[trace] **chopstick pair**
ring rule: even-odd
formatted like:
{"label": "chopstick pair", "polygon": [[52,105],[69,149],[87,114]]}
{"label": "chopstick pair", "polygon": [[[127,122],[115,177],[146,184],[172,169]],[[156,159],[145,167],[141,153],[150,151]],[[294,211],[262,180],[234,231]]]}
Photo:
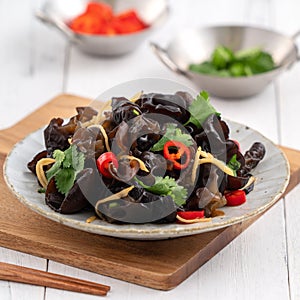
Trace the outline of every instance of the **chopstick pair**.
{"label": "chopstick pair", "polygon": [[75,278],[57,274],[51,273],[30,268],[24,267],[2,262],[0,262],[0,279],[10,281],[35,285],[42,286],[64,290],[89,294],[96,295],[105,296],[110,289],[110,286],[105,285],[92,282]]}

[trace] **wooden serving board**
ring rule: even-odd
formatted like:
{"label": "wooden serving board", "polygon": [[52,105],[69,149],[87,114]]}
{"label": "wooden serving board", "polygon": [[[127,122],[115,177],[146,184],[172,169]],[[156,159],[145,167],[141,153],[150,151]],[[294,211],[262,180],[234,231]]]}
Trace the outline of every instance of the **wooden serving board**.
{"label": "wooden serving board", "polygon": [[[24,252],[126,281],[157,289],[166,290],[174,288],[218,252],[256,220],[259,216],[242,223],[222,229],[193,236],[161,241],[133,241],[96,235],[70,228],[45,218],[23,206],[8,189],[3,178],[3,163],[7,154],[14,144],[31,132],[46,124],[53,117],[69,117],[75,114],[75,107],[89,104],[91,100],[69,95],[60,95],[11,128],[0,131],[0,188],[1,192],[0,207],[0,246]],[[286,194],[300,182],[300,152],[292,149],[282,148],[286,154],[291,164],[291,179]],[[186,251],[186,245],[189,245],[189,251]]]}

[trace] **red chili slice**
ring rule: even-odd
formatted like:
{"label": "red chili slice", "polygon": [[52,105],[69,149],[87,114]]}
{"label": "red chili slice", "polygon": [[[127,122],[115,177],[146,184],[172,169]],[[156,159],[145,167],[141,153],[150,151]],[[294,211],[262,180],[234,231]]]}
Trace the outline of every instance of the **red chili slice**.
{"label": "red chili slice", "polygon": [[171,140],[171,141],[166,142],[164,146],[163,153],[165,158],[169,160],[173,163],[173,167],[178,170],[186,168],[189,164],[191,159],[190,156],[191,156],[189,148],[187,146],[180,142]]}
{"label": "red chili slice", "polygon": [[245,191],[241,190],[236,190],[234,191],[225,193],[225,197],[227,201],[227,206],[237,206],[242,204],[246,202],[246,196]]}
{"label": "red chili slice", "polygon": [[202,218],[204,218],[204,210],[199,210],[201,211],[183,211],[177,212],[177,215],[182,218],[188,220],[192,220]]}
{"label": "red chili slice", "polygon": [[96,163],[99,171],[104,177],[108,178],[112,178],[112,176],[108,169],[110,163],[112,163],[117,169],[118,167],[118,161],[114,153],[110,152],[106,152],[102,154],[101,154],[97,160]]}

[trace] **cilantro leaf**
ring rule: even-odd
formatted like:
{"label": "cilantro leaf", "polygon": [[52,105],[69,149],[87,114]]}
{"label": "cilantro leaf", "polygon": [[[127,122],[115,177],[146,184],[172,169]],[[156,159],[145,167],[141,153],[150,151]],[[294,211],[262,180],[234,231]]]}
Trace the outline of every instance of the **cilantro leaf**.
{"label": "cilantro leaf", "polygon": [[241,167],[241,163],[238,161],[237,160],[237,156],[235,153],[230,160],[227,165],[229,168],[233,170],[235,177],[236,175],[236,171]]}
{"label": "cilantro leaf", "polygon": [[84,167],[84,154],[82,152],[76,151],[78,150],[74,147],[72,147],[72,167],[76,172],[81,171]]}
{"label": "cilantro leaf", "polygon": [[58,172],[62,163],[65,158],[65,153],[62,151],[58,149],[53,152],[53,158],[55,159],[55,163],[52,166],[47,172],[46,170],[46,176],[48,181]]}
{"label": "cilantro leaf", "polygon": [[199,128],[203,127],[201,126],[210,115],[215,114],[218,116],[220,115],[210,103],[209,100],[209,94],[205,91],[201,91],[199,95],[196,98],[191,104],[188,109],[191,115],[190,118],[187,123],[192,123],[198,127]]}
{"label": "cilantro leaf", "polygon": [[55,176],[55,180],[56,186],[59,192],[66,195],[72,187],[76,178],[76,174],[74,169],[70,168],[66,168],[64,169],[60,169]]}
{"label": "cilantro leaf", "polygon": [[66,195],[74,184],[77,175],[84,167],[84,154],[78,151],[76,145],[72,145],[64,151],[58,150],[53,151],[53,158],[55,159],[55,163],[53,165],[46,173],[47,178],[48,182],[52,177],[54,177],[57,189],[61,193]]}
{"label": "cilantro leaf", "polygon": [[177,206],[181,206],[185,204],[187,196],[187,189],[182,186],[178,185],[171,189],[171,193],[169,194],[173,199]]}
{"label": "cilantro leaf", "polygon": [[159,177],[155,177],[155,182],[152,186],[148,186],[146,185],[141,181],[136,178],[135,178],[138,183],[144,188],[148,191],[158,195],[163,195],[167,196],[168,195],[172,197],[175,204],[178,206],[185,204],[187,195],[187,189],[182,186],[178,185],[174,178],[168,177],[170,176],[163,177],[157,176]]}
{"label": "cilantro leaf", "polygon": [[70,146],[67,150],[64,151],[65,157],[64,161],[63,162],[63,168],[67,168],[71,167],[72,163],[73,155],[73,151],[71,150],[75,147],[74,146]]}
{"label": "cilantro leaf", "polygon": [[155,144],[153,146],[151,149],[153,151],[159,151],[163,150],[165,143],[169,141],[169,140],[178,141],[184,144],[188,147],[192,145],[193,143],[192,138],[189,134],[183,133],[182,133],[181,129],[177,127],[177,125],[170,123],[167,126],[166,131],[163,137]]}

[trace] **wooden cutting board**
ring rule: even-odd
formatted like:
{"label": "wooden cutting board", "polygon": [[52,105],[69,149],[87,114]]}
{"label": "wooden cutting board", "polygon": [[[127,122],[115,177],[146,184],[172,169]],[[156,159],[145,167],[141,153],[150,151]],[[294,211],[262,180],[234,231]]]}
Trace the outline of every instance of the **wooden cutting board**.
{"label": "wooden cutting board", "polygon": [[[69,95],[60,95],[11,128],[0,131],[0,188],[1,192],[0,205],[0,245],[12,249],[17,250],[115,278],[156,289],[167,290],[174,288],[218,252],[256,220],[259,216],[242,223],[222,229],[193,236],[161,241],[133,241],[96,235],[76,230],[47,219],[30,210],[21,204],[9,190],[6,185],[3,178],[3,163],[7,154],[14,144],[31,132],[46,124],[53,117],[69,117],[75,114],[75,107],[89,104],[91,100]],[[286,194],[300,182],[300,152],[292,149],[282,148],[286,154],[291,164],[291,179]],[[186,251],[186,245],[189,245],[189,251]]]}

